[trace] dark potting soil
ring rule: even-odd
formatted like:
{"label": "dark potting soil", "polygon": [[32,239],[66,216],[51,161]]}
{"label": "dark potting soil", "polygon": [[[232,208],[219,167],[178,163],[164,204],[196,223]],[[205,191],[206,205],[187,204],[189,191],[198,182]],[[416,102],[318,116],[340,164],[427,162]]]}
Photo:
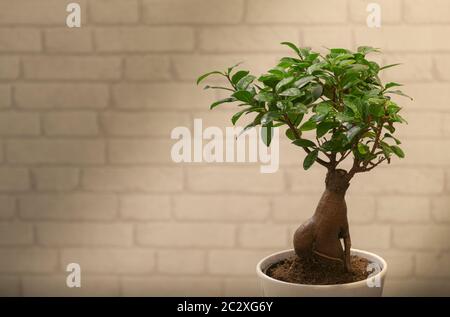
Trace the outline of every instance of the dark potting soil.
{"label": "dark potting soil", "polygon": [[367,271],[367,267],[370,262],[364,258],[356,256],[351,256],[351,260],[352,272],[346,272],[344,269],[342,264],[338,262],[324,261],[316,258],[306,259],[294,255],[270,266],[266,271],[267,275],[278,280],[292,283],[318,285],[324,285],[341,284],[355,282],[366,279],[371,272]]}

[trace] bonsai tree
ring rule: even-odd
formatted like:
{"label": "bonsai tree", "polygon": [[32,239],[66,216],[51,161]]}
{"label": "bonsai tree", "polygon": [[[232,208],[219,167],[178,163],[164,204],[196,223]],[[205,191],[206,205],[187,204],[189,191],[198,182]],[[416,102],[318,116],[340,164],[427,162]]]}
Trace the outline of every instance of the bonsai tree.
{"label": "bonsai tree", "polygon": [[[234,125],[242,115],[257,115],[243,130],[258,126],[264,127],[261,134],[266,145],[270,145],[273,127],[287,126],[286,136],[306,154],[303,161],[303,169],[308,170],[315,162],[326,168],[325,190],[319,202],[314,215],[297,229],[293,238],[294,252],[300,257],[308,257],[316,256],[341,263],[347,271],[351,271],[350,251],[351,241],[346,208],[345,195],[351,180],[356,174],[368,172],[384,162],[390,163],[393,155],[403,159],[404,153],[399,146],[400,142],[395,136],[395,124],[406,122],[399,114],[401,108],[390,98],[392,94],[407,96],[393,87],[402,86],[396,82],[381,83],[378,73],[397,64],[380,67],[377,63],[366,58],[367,53],[380,52],[375,48],[364,46],[358,48],[356,52],[340,48],[329,49],[325,56],[308,48],[300,48],[289,42],[282,42],[295,52],[295,57],[282,57],[277,66],[258,78],[250,74],[245,70],[235,70],[239,64],[229,68],[225,71],[212,71],[198,78],[197,85],[210,75],[224,76],[228,86],[206,86],[205,88],[228,90],[230,97],[212,103],[211,109],[227,103],[238,102],[238,110],[231,119]],[[345,159],[353,159],[351,167],[346,170],[340,166]]]}

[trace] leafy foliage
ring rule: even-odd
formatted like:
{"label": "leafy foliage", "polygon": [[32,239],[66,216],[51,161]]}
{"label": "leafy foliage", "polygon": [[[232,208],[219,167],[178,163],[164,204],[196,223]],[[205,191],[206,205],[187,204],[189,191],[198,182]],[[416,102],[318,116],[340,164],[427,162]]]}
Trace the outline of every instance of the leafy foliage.
{"label": "leafy foliage", "polygon": [[[296,145],[304,149],[307,155],[302,166],[307,169],[317,162],[333,170],[352,153],[354,163],[350,173],[369,171],[384,161],[390,162],[393,154],[403,159],[404,153],[398,145],[402,143],[393,136],[395,129],[394,125],[407,122],[399,113],[401,109],[390,97],[394,94],[408,97],[397,89],[401,84],[393,82],[383,84],[378,77],[379,72],[397,64],[382,67],[366,58],[367,54],[380,51],[374,47],[360,46],[356,52],[341,48],[330,48],[325,56],[306,48],[301,48],[289,42],[282,42],[294,51],[296,57],[283,57],[276,66],[258,78],[252,75],[246,70],[235,70],[238,65],[228,68],[226,72],[214,71],[199,77],[198,84],[209,76],[224,76],[227,80],[230,87],[205,87],[230,91],[230,97],[214,102],[210,108],[239,101],[239,110],[232,118],[233,125],[244,115],[255,114],[254,120],[246,128],[262,125],[263,129],[263,139],[265,144],[270,145],[270,127],[283,125],[287,126],[286,135]],[[304,134],[310,134],[308,139]]]}

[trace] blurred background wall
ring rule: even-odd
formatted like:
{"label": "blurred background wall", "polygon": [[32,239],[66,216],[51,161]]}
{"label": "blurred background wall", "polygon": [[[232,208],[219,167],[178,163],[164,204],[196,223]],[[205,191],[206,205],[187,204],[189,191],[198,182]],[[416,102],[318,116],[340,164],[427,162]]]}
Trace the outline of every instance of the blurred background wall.
{"label": "blurred background wall", "polygon": [[[373,45],[382,49],[385,54],[372,57],[382,64],[401,62],[402,66],[386,70],[384,79],[406,83],[405,91],[414,97],[414,102],[399,99],[409,124],[399,129],[407,157],[355,178],[347,195],[353,247],[377,252],[388,260],[389,269],[385,295],[450,295],[450,40],[450,2],[445,0],[377,0],[382,9],[382,28],[366,27],[366,0],[79,0],[82,10],[82,27],[69,29],[65,24],[67,0],[0,0],[0,277],[0,295],[259,295],[254,274],[256,261],[274,251],[289,248],[293,229],[311,215],[323,189],[324,170],[317,166],[305,173],[301,166],[304,155],[281,138],[281,169],[275,174],[259,174],[259,164],[174,164],[170,157],[170,131],[177,126],[192,127],[194,118],[202,118],[204,126],[230,126],[230,107],[224,106],[213,112],[208,111],[209,103],[219,96],[195,86],[195,78],[205,71],[224,68],[242,60],[243,67],[260,74],[290,51],[279,42],[288,41],[318,49],[341,46],[354,49],[360,45]],[[82,269],[82,288],[73,290],[66,287],[66,264],[78,262]]]}

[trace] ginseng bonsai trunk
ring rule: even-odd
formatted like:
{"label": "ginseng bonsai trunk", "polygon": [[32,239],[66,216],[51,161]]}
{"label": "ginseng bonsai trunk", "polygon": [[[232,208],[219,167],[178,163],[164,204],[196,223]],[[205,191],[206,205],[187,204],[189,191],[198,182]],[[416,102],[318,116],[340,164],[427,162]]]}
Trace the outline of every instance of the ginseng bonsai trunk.
{"label": "ginseng bonsai trunk", "polygon": [[[345,199],[345,194],[348,187],[352,175],[341,169],[329,169],[327,173],[325,182],[326,188],[320,200],[313,216],[300,226],[296,231],[293,238],[294,250],[299,257],[308,257],[317,256],[320,258],[342,263],[344,267],[347,271],[351,271],[350,254],[351,242],[347,216],[347,209]],[[341,238],[344,242],[344,248],[342,247]]]}

